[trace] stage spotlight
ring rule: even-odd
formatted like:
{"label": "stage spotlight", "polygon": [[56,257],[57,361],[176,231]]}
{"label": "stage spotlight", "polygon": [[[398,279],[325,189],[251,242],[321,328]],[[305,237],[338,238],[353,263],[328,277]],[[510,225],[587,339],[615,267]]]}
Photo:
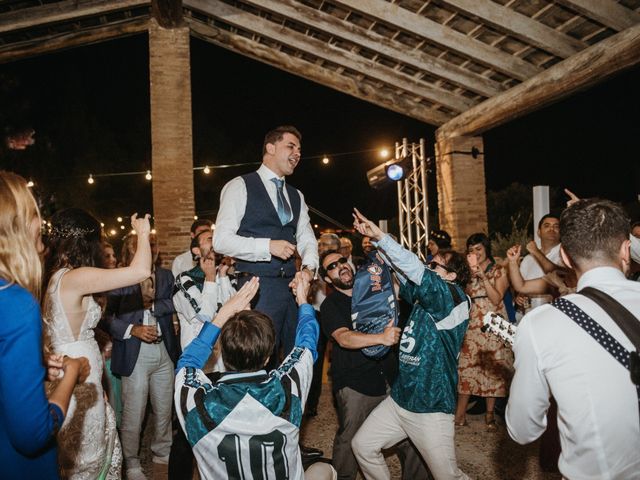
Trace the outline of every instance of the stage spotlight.
{"label": "stage spotlight", "polygon": [[399,181],[403,179],[405,174],[404,169],[401,165],[395,164],[391,164],[393,165],[388,166],[386,170],[386,174],[389,179],[393,181]]}

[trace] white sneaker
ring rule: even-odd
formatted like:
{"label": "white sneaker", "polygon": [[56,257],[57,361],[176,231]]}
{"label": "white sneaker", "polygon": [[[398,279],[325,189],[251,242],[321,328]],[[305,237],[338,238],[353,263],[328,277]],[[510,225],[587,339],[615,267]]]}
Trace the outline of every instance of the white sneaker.
{"label": "white sneaker", "polygon": [[153,455],[152,462],[158,464],[164,465],[168,465],[169,459],[169,455],[163,456],[162,457]]}
{"label": "white sneaker", "polygon": [[126,473],[127,475],[127,479],[130,480],[147,480],[147,478],[140,467],[135,468],[127,469]]}

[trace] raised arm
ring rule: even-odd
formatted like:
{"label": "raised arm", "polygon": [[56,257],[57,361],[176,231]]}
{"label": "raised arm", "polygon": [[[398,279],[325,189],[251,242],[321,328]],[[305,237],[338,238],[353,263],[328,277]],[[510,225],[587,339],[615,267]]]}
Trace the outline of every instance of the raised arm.
{"label": "raised arm", "polygon": [[73,296],[83,296],[95,293],[104,292],[136,284],[151,276],[152,259],[149,238],[150,232],[149,213],[142,218],[138,218],[136,213],[131,216],[131,225],[137,234],[137,249],[131,264],[126,267],[111,269],[88,267],[82,267],[70,270],[61,279],[63,290]]}
{"label": "raised arm", "polygon": [[550,273],[560,268],[559,266],[550,261],[538,247],[534,241],[529,241],[526,246],[527,250],[533,257],[540,266],[544,273]]}
{"label": "raised arm", "polygon": [[[390,266],[404,277],[416,284],[420,284],[425,271],[425,267],[417,256],[412,252],[402,247],[389,236],[382,231],[375,223],[368,219],[360,212],[354,208],[354,228],[363,235],[371,237],[375,241],[376,241],[384,256],[389,262]],[[404,280],[401,276],[401,281]]]}
{"label": "raised arm", "polygon": [[520,245],[517,245],[510,248],[507,252],[509,278],[512,287],[519,293],[526,295],[540,295],[548,292],[548,283],[541,278],[525,281],[521,274],[518,261],[519,261],[521,249]]}

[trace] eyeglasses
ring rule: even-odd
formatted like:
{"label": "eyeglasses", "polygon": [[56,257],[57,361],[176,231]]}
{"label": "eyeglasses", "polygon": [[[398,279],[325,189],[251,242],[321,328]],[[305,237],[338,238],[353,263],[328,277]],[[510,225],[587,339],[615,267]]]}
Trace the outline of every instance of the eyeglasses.
{"label": "eyeglasses", "polygon": [[343,257],[342,257],[337,260],[329,264],[324,268],[327,272],[334,269],[339,265],[345,264],[348,262],[347,258]]}
{"label": "eyeglasses", "polygon": [[432,261],[427,264],[427,265],[429,269],[434,270],[438,267],[439,267],[447,271],[448,272],[452,272],[452,270],[448,267],[447,266],[442,264],[435,261]]}

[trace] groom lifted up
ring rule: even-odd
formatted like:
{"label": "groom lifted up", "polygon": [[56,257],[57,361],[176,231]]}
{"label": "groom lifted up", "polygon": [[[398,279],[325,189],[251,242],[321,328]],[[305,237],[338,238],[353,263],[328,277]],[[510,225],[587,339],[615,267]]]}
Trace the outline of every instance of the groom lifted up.
{"label": "groom lifted up", "polygon": [[[222,190],[214,238],[214,251],[237,258],[236,269],[239,274],[238,288],[255,276],[260,277],[260,288],[255,309],[266,314],[273,320],[276,336],[276,346],[271,361],[275,366],[278,362],[278,352],[281,347],[285,356],[293,349],[297,322],[297,307],[290,289],[301,275],[305,275],[308,281],[312,280],[318,265],[317,243],[311,226],[306,203],[301,192],[285,183],[285,177],[292,174],[301,157],[301,134],[294,126],[280,126],[266,134],[263,146],[263,163],[257,171],[234,178]],[[302,268],[297,272],[295,261],[296,249],[302,260]]]}

